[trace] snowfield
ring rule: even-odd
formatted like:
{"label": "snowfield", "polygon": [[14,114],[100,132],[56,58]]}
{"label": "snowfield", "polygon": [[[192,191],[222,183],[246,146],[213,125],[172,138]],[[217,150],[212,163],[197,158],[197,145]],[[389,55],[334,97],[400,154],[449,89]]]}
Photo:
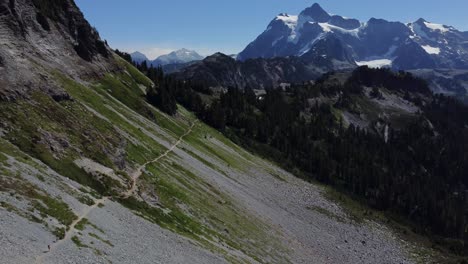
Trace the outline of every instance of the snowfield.
{"label": "snowfield", "polygon": [[391,67],[393,61],[389,59],[377,59],[379,60],[363,61],[356,61],[356,63],[358,66],[362,66],[366,65],[370,67],[371,68],[376,68]]}
{"label": "snowfield", "polygon": [[422,45],[421,47],[429,54],[433,54],[437,55],[440,54],[441,51],[440,48],[434,47],[427,45]]}

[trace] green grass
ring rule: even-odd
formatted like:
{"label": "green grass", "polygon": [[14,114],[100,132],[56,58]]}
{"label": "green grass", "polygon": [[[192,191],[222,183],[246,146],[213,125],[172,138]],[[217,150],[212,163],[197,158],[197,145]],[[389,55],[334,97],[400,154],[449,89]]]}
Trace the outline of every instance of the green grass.
{"label": "green grass", "polygon": [[122,75],[118,76],[111,74],[106,74],[105,76],[99,83],[95,88],[97,89],[101,89],[107,92],[107,94],[102,94],[106,96],[110,95],[126,105],[126,106],[135,111],[146,117],[152,118],[151,111],[145,102],[144,98],[144,94],[136,83],[129,80],[126,82],[122,80],[128,76]]}
{"label": "green grass", "polygon": [[40,165],[36,162],[29,156],[20,150],[19,148],[12,144],[8,141],[2,138],[0,138],[0,152],[2,152],[14,158],[19,162],[26,164],[37,169],[38,171],[42,172],[47,168],[43,165]]}
{"label": "green grass", "polygon": [[[215,187],[204,181],[192,171],[186,169],[177,160],[177,156],[172,153],[166,158],[157,163],[147,167],[148,174],[141,179],[145,181],[147,186],[153,186],[161,204],[165,208],[170,210],[171,214],[177,214],[181,218],[169,219],[172,220],[187,218],[197,222],[195,223],[203,233],[194,233],[196,239],[203,243],[203,239],[199,240],[201,236],[208,237],[216,237],[231,247],[243,252],[254,259],[258,256],[271,256],[281,262],[287,263],[287,260],[280,257],[280,252],[285,252],[278,242],[272,239],[271,235],[263,232],[270,228],[266,226],[261,221],[245,212],[241,212],[231,200],[231,199],[223,194]],[[264,250],[269,247],[275,248],[278,252],[272,253]],[[184,210],[179,209],[181,204],[186,205]],[[177,226],[177,221],[171,225]],[[184,232],[180,232],[185,236]],[[220,252],[219,249],[214,249]]]}
{"label": "green grass", "polygon": [[4,163],[5,164],[6,163],[8,159],[7,156],[3,155],[5,154],[0,153],[0,163]]}
{"label": "green grass", "polygon": [[56,236],[57,239],[62,239],[64,238],[66,233],[66,229],[64,228],[58,228],[54,229],[52,233]]}
{"label": "green grass", "polygon": [[204,158],[203,158],[199,155],[192,151],[183,147],[181,149],[185,152],[189,154],[191,156],[195,158],[199,161],[201,162],[206,166],[216,171],[217,171],[226,176],[226,173],[212,163],[211,163]]}
{"label": "green grass", "polygon": [[[38,198],[42,203],[36,202],[38,201],[33,202],[33,207],[38,210],[39,210],[41,214],[52,217],[58,220],[62,225],[69,226],[77,217],[69,207],[68,205],[62,201],[57,200],[47,196],[42,196]],[[42,204],[43,202],[47,206],[43,206]]]}
{"label": "green grass", "polygon": [[178,211],[172,211],[167,213],[160,208],[151,207],[151,206],[132,197],[124,200],[120,200],[121,203],[128,208],[137,212],[146,219],[162,227],[173,231],[188,237],[198,240],[200,240],[198,236],[200,235],[204,235],[204,230],[200,223]]}
{"label": "green grass", "polygon": [[85,218],[84,218],[78,222],[75,227],[75,229],[82,231],[84,230],[87,224],[89,224],[89,220]]}
{"label": "green grass", "polygon": [[334,116],[337,123],[343,122],[344,124],[343,119],[343,115],[342,111],[334,107],[331,107],[331,111],[333,115]]}
{"label": "green grass", "polygon": [[5,209],[9,212],[11,212],[16,211],[16,207],[15,207],[12,205],[6,202],[2,201],[0,203],[0,207],[4,208]]}
{"label": "green grass", "polygon": [[90,236],[108,245],[112,247],[114,247],[114,245],[108,240],[106,240],[93,233],[89,233]]}
{"label": "green grass", "polygon": [[[78,99],[96,111],[106,119],[105,121],[101,119],[101,122],[106,123],[110,122],[135,138],[136,141],[141,142],[141,145],[136,145],[130,141],[126,148],[127,160],[137,164],[141,164],[158,155],[165,149],[142,131],[138,126],[143,127],[153,134],[157,135],[159,134],[145,123],[140,122],[135,113],[130,112],[135,110],[110,96],[106,90],[104,90],[102,85],[96,85],[94,90],[84,86],[58,73],[54,73],[66,90],[74,97]],[[140,106],[146,105],[141,98],[135,98],[125,100],[137,101]],[[118,83],[116,87],[122,87],[123,86],[116,77],[107,77],[113,79],[108,82],[114,82]],[[146,113],[151,113],[150,115],[154,117],[154,109],[148,107]],[[112,85],[108,90],[112,92]],[[148,123],[154,122],[148,119]],[[131,106],[133,103],[126,102]]]}
{"label": "green grass", "polygon": [[88,248],[90,247],[86,245],[77,237],[79,236],[73,236],[71,239],[74,244],[79,248]]}
{"label": "green grass", "polygon": [[37,191],[37,187],[27,182],[23,181],[19,179],[12,179],[8,180],[0,176],[0,191],[4,192],[8,192],[13,191],[18,195],[28,198],[31,202],[33,209],[37,210],[43,218],[49,216],[54,218],[58,220],[63,225],[68,227],[77,217],[66,203],[58,199],[53,198],[48,195]]}
{"label": "green grass", "polygon": [[[227,139],[220,137],[217,132],[213,131],[207,127],[203,124],[197,124],[194,129],[194,132],[189,135],[184,140],[189,143],[193,147],[199,151],[215,159],[219,160],[223,164],[237,169],[244,172],[245,167],[245,163],[248,162],[247,159],[243,158],[241,154],[245,154],[238,149],[238,147],[232,148],[234,147],[229,146],[234,144],[231,142],[227,142]],[[230,153],[214,143],[211,142],[212,139],[217,139],[217,140],[233,150],[233,153]]]}
{"label": "green grass", "polygon": [[83,218],[80,222],[79,221],[75,227],[75,229],[82,231],[84,231],[86,228],[86,226],[90,226],[96,230],[103,234],[106,233],[103,230],[92,223],[87,219],[85,218]]}
{"label": "green grass", "polygon": [[167,114],[160,112],[153,108],[153,113],[156,119],[155,123],[157,124],[168,131],[169,131],[177,138],[181,136],[185,133],[188,128],[188,126],[184,126],[183,124],[176,122],[176,119],[167,115]]}
{"label": "green grass", "polygon": [[[24,152],[42,161],[61,174],[98,191],[97,197],[123,187],[114,182],[99,181],[76,166],[73,161],[84,156],[117,171],[116,167],[108,153],[117,153],[118,146],[125,145],[125,160],[129,166],[137,166],[160,155],[165,149],[153,138],[145,133],[145,130],[157,137],[173,142],[188,129],[190,123],[196,120],[193,114],[180,107],[177,117],[171,117],[146,104],[143,92],[138,84],[148,85],[147,80],[132,68],[124,64],[125,71],[107,75],[89,88],[55,71],[54,75],[59,84],[73,97],[73,101],[56,102],[44,94],[34,94],[30,101],[20,100],[16,104],[0,105],[0,121],[6,121],[13,129],[7,138]],[[217,188],[202,180],[196,173],[165,159],[159,163],[147,168],[151,174],[142,177],[146,187],[155,189],[164,208],[157,208],[133,198],[119,200],[122,204],[147,220],[197,241],[209,249],[226,254],[226,258],[233,259],[237,258],[206,240],[219,240],[255,259],[273,259],[286,264],[286,250],[275,240],[275,236],[265,231],[271,228],[253,216],[239,210],[229,197],[222,194]],[[217,131],[203,124],[198,124],[192,134],[184,140],[196,149],[192,154],[207,166],[218,169],[227,168],[245,169],[245,165],[253,156],[233,143]],[[50,150],[48,145],[40,143],[43,136],[42,131],[46,131],[58,138],[62,137],[72,145],[61,150]],[[83,220],[76,228],[82,229],[91,224],[88,220]],[[217,161],[215,165],[203,159],[201,153]],[[219,141],[232,151],[220,148],[213,140]],[[87,204],[91,202],[89,198],[76,197],[83,203]],[[170,136],[168,137],[159,132],[159,126]],[[44,212],[49,207],[44,206],[43,213],[59,214],[59,212]],[[80,191],[86,193],[95,193],[86,188]],[[74,244],[83,245],[77,236]],[[177,159],[176,155],[170,154],[171,159]],[[97,114],[87,109],[92,108]],[[64,217],[61,221],[68,222]],[[211,138],[205,139],[205,134]]]}
{"label": "green grass", "polygon": [[93,205],[94,204],[94,200],[89,197],[86,195],[79,195],[78,200],[80,203],[85,204],[89,206]]}
{"label": "green grass", "polygon": [[116,60],[117,59],[118,64],[125,68],[132,78],[138,83],[145,86],[146,87],[150,87],[153,85],[152,81],[131,64],[123,59],[119,56],[115,56]]}
{"label": "green grass", "polygon": [[[19,100],[14,103],[8,102],[0,105],[0,120],[10,125],[11,129],[4,137],[15,145],[22,151],[40,160],[61,174],[78,182],[92,187],[102,192],[109,191],[110,186],[105,186],[74,164],[75,159],[83,155],[104,165],[113,168],[113,163],[104,151],[114,151],[120,140],[117,132],[111,124],[104,122],[86,110],[83,106],[76,102],[57,103],[46,95],[37,92],[32,95],[32,101]],[[54,142],[67,142],[62,144],[61,149],[54,149],[46,144],[44,138],[46,134]]]}
{"label": "green grass", "polygon": [[22,211],[13,205],[3,201],[0,202],[0,207],[1,207],[8,211],[8,212],[12,212],[32,222],[46,225],[46,224],[43,220],[39,218],[35,215],[27,211]]}
{"label": "green grass", "polygon": [[88,189],[82,186],[82,187],[79,188],[79,191],[83,193],[88,194],[97,199],[101,199],[102,197],[103,196],[98,193],[93,189],[88,190]]}
{"label": "green grass", "polygon": [[[137,97],[143,94],[135,82],[131,82],[132,77],[125,81],[128,85],[121,80],[110,75],[106,76],[102,81],[101,95],[58,73],[54,74],[65,89],[75,98],[85,102],[110,121],[104,120],[90,112],[78,101],[69,101],[57,103],[45,94],[37,93],[33,94],[32,101],[19,100],[15,103],[8,103],[0,105],[0,120],[5,121],[10,124],[13,129],[6,135],[7,139],[20,148],[24,152],[39,159],[59,173],[84,185],[89,186],[103,194],[113,194],[114,190],[124,188],[108,177],[98,180],[74,164],[74,160],[83,156],[87,157],[110,168],[116,168],[107,153],[114,153],[124,138],[115,130],[115,124],[149,148],[127,144],[127,160],[137,164],[141,164],[161,153],[163,149],[160,145],[136,127],[125,120],[123,116],[130,119],[132,114],[112,100],[102,89],[111,89],[112,95],[121,94],[121,100],[133,100],[141,105],[145,105],[144,100],[125,95],[127,92],[133,94],[140,93]],[[54,137],[61,138],[71,146],[65,146],[60,154],[51,149],[41,141],[45,132],[40,131],[45,131]],[[119,109],[120,115],[105,106],[111,104],[114,109]],[[133,102],[127,102],[131,107]]]}

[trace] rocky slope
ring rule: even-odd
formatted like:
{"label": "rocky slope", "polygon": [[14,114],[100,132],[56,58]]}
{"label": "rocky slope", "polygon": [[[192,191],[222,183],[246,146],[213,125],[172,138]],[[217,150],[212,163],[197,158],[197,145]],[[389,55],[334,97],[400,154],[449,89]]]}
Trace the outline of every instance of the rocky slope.
{"label": "rocky slope", "polygon": [[435,93],[440,93],[450,95],[460,99],[464,102],[468,104],[468,70],[448,69],[419,69],[415,70],[411,70],[410,72],[426,80],[430,86],[431,90]]}
{"label": "rocky slope", "polygon": [[274,165],[249,153],[197,120],[192,114],[181,108],[175,117],[164,115],[143,100],[146,89],[153,85],[147,78],[111,51],[88,24],[72,0],[0,1],[0,207],[0,263],[312,263],[413,263],[419,258],[428,263],[431,252],[416,244],[405,242],[390,229],[371,220],[356,222],[348,214],[347,210],[326,198],[327,189],[304,182]]}
{"label": "rocky slope", "polygon": [[0,66],[0,97],[5,98],[13,98],[19,95],[23,96],[29,94],[34,90],[39,90],[54,94],[60,97],[64,91],[58,87],[51,87],[51,83],[44,74],[40,74],[37,69],[38,65],[42,65],[59,69],[69,75],[78,77],[97,78],[100,72],[106,72],[116,68],[112,60],[112,56],[105,43],[101,41],[97,33],[84,18],[73,2],[67,1],[50,4],[50,1],[43,1],[39,0],[31,1],[14,0],[0,2],[1,43],[0,56],[2,62]]}

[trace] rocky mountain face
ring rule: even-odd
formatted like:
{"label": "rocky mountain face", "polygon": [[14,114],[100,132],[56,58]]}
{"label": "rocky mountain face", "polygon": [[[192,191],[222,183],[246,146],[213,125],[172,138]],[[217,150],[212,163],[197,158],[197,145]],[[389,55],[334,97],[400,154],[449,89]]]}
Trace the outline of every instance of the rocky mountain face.
{"label": "rocky mountain face", "polygon": [[108,47],[100,38],[96,30],[91,27],[73,1],[59,1],[37,0],[32,1],[20,0],[0,1],[0,99],[11,99],[16,97],[29,95],[34,90],[41,90],[59,96],[63,95],[63,90],[52,85],[46,74],[37,71],[38,65],[49,67],[76,77],[95,78],[105,72],[117,69],[112,61],[112,55]]}
{"label": "rocky mountain face", "polygon": [[411,70],[410,72],[415,75],[426,80],[430,86],[431,90],[435,93],[440,93],[450,95],[460,99],[464,102],[468,103],[467,98],[468,100],[468,70],[446,69],[418,69],[416,70]]}
{"label": "rocky mountain face", "polygon": [[[72,0],[0,0],[0,245],[0,263],[152,263],[156,260],[162,263],[336,263],[416,263],[413,243],[404,243],[388,228],[368,219],[365,225],[356,224],[345,208],[325,197],[323,188],[303,181],[275,165],[244,150],[181,107],[175,116],[166,115],[145,102],[146,89],[155,86],[148,78],[112,51],[89,24]],[[247,74],[259,67],[272,68],[271,73],[293,75],[305,67],[302,61],[283,68],[283,59],[257,60],[241,63],[219,55],[202,62],[208,66],[222,60],[220,74],[232,68],[241,70],[243,78],[227,75],[234,81],[247,83]],[[424,250],[423,263],[429,254]]]}
{"label": "rocky mountain face", "polygon": [[[189,80],[204,83],[210,86],[235,87],[243,88],[248,87],[262,89],[274,87],[278,87],[281,83],[290,82],[302,82],[312,80],[320,76],[328,70],[333,68],[330,61],[324,60],[323,65],[329,65],[321,68],[314,65],[316,63],[307,63],[302,59],[297,57],[262,59],[254,59],[241,62],[221,53],[217,53],[206,58],[202,61],[198,62],[184,68],[173,74],[176,78]],[[313,60],[324,59],[319,56]]]}
{"label": "rocky mountain face", "polygon": [[[297,16],[285,14],[280,14],[270,23],[265,31],[261,34],[240,53],[237,58],[242,61],[252,58],[266,58],[292,56],[305,56],[317,46],[321,46],[324,40],[334,44],[340,41],[342,50],[339,55],[348,54],[344,61],[356,62],[357,65],[386,66],[401,70],[428,68],[447,68],[468,69],[468,40],[466,32],[462,32],[452,27],[433,23],[420,19],[413,23],[406,24],[373,18],[364,23],[357,20],[329,14],[321,8],[317,3],[303,11]],[[337,54],[322,52],[323,56],[332,56]],[[345,59],[341,56],[334,56],[335,59]],[[331,38],[336,41],[327,41]]]}

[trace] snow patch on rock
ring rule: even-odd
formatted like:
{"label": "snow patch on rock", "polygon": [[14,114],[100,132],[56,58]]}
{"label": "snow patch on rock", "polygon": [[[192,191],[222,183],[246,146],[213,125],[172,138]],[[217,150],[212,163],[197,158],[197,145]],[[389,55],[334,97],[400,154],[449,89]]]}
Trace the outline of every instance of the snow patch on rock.
{"label": "snow patch on rock", "polygon": [[356,61],[356,64],[360,66],[362,66],[366,65],[371,68],[376,68],[391,67],[393,62],[392,60],[388,59],[376,59],[378,60],[364,61]]}
{"label": "snow patch on rock", "polygon": [[281,20],[287,26],[291,29],[293,30],[296,28],[298,20],[298,16],[291,15],[285,14],[281,14],[276,17],[276,20]]}
{"label": "snow patch on rock", "polygon": [[436,55],[440,54],[440,48],[434,47],[427,45],[421,45],[422,48],[429,54],[436,54]]}
{"label": "snow patch on rock", "polygon": [[450,31],[450,30],[447,26],[440,24],[432,23],[428,22],[424,22],[425,26],[434,31],[440,31],[444,33]]}
{"label": "snow patch on rock", "polygon": [[318,23],[322,28],[324,31],[325,32],[339,32],[343,34],[349,34],[355,37],[358,37],[358,35],[360,28],[349,30],[336,26],[332,25],[328,23]]}

